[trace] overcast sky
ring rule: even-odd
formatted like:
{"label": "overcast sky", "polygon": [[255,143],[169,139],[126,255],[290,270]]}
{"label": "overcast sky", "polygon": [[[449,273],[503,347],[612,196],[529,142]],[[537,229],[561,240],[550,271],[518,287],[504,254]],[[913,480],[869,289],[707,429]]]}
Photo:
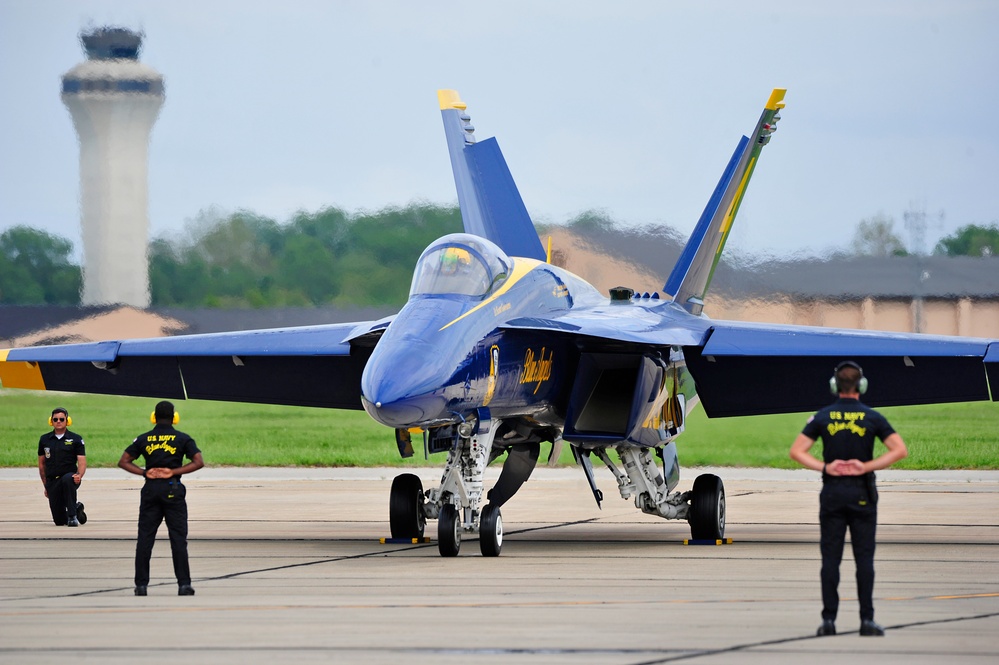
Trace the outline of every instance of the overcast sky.
{"label": "overcast sky", "polygon": [[145,31],[142,60],[165,76],[166,101],[151,135],[149,213],[153,235],[176,234],[203,209],[248,209],[284,222],[297,210],[337,206],[353,211],[425,201],[452,205],[456,200],[436,94],[438,88],[458,89],[481,139],[496,135],[534,220],[560,223],[587,209],[599,209],[626,224],[666,223],[688,235],[740,136],[751,131],[773,87],[788,88],[780,129],[763,153],[728,246],[738,252],[820,253],[849,244],[858,221],[882,213],[893,216],[903,237],[902,213],[912,208],[928,213],[926,248],[964,224],[999,222],[999,2],[988,0],[879,0],[789,3],[543,0],[478,3],[398,0],[388,2],[63,0],[0,3],[0,230],[24,223],[70,238],[80,251],[78,147],[70,116],[60,99],[60,76],[85,58],[76,36],[83,27],[112,24]]}

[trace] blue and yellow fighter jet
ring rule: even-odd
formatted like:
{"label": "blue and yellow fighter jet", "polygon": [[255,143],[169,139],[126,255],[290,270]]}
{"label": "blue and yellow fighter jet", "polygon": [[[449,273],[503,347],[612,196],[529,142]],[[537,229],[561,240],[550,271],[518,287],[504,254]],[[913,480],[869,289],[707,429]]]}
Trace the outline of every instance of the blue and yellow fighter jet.
{"label": "blue and yellow fighter jet", "polygon": [[[829,401],[821,386],[835,364],[846,357],[858,361],[876,378],[864,400],[874,406],[986,400],[999,380],[999,343],[995,340],[718,321],[702,315],[703,300],[758,157],[777,127],[785,90],[772,93],[751,136],[742,137],[660,296],[617,287],[607,297],[578,277],[550,263],[495,139],[477,141],[465,105],[454,90],[438,93],[465,231],[440,238],[424,251],[416,265],[409,300],[396,316],[372,322],[0,350],[0,380],[8,387],[182,399],[205,399],[363,410],[394,431],[401,455],[413,455],[411,433],[422,432],[426,452],[448,454],[440,486],[425,489],[416,474],[396,476],[390,492],[390,525],[393,538],[423,537],[427,519],[437,519],[440,554],[457,556],[463,534],[478,534],[482,554],[498,556],[504,535],[500,509],[531,475],[546,441],[554,458],[568,441],[599,505],[602,499],[590,462],[594,455],[611,470],[621,496],[651,515],[688,521],[693,539],[722,539],[726,518],[724,484],[715,474],[699,475],[689,491],[678,491],[679,467],[675,439],[683,432],[687,415],[699,400],[710,417],[815,410]],[[487,493],[482,485],[486,465],[506,454],[497,483]]]}

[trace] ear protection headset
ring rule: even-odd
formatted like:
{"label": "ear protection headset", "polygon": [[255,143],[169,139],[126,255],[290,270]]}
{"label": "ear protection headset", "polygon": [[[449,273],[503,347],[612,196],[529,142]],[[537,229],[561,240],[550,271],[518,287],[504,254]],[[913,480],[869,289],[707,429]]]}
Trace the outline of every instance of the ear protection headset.
{"label": "ear protection headset", "polygon": [[868,386],[868,379],[863,375],[863,371],[859,364],[853,361],[848,360],[840,363],[834,368],[834,372],[829,381],[830,392],[835,395],[840,394],[837,377],[840,370],[846,367],[850,367],[855,369],[860,373],[860,377],[858,381],[857,388],[858,393],[862,394],[866,393]]}
{"label": "ear protection headset", "polygon": [[[179,413],[180,412],[174,411],[172,422],[173,426],[174,425],[178,424],[180,420]],[[150,413],[150,422],[155,425],[157,422],[155,411]]]}
{"label": "ear protection headset", "polygon": [[72,419],[67,412],[60,409],[57,409],[51,414],[48,420],[48,425],[54,428],[54,422],[52,416],[56,413],[62,413],[66,418],[66,427],[72,426]]}

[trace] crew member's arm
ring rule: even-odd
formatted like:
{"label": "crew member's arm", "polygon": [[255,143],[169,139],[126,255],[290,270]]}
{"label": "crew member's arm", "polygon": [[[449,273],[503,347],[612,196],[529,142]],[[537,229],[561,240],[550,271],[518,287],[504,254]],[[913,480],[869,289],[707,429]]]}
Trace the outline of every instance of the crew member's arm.
{"label": "crew member's arm", "polygon": [[38,460],[38,465],[41,481],[43,485],[43,491],[46,498],[47,498],[47,489],[46,478],[45,463],[45,459],[44,455],[39,455]]}
{"label": "crew member's arm", "polygon": [[137,475],[144,476],[146,471],[134,463],[134,458],[126,452],[123,453],[118,463],[118,466],[130,473]]}
{"label": "crew member's arm", "polygon": [[828,464],[817,458],[809,452],[816,441],[803,433],[799,433],[791,446],[790,453],[791,458],[807,468],[834,476],[845,475],[853,475],[846,466],[848,462],[844,460],[836,460]]}
{"label": "crew member's arm", "polygon": [[77,455],[77,464],[78,468],[76,473],[72,475],[75,484],[80,484],[82,479],[85,474],[87,466],[86,456],[82,455]]}
{"label": "crew member's arm", "polygon": [[883,442],[887,448],[886,452],[874,459],[863,463],[863,473],[885,469],[908,455],[907,448],[901,436],[896,432],[888,436]]}

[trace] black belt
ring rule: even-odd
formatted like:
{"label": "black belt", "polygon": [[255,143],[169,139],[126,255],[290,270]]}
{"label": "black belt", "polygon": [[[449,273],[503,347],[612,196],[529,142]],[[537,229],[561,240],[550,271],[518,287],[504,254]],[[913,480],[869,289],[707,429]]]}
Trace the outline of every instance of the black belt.
{"label": "black belt", "polygon": [[860,476],[834,476],[826,473],[823,477],[823,481],[846,485],[853,485],[866,486],[868,482],[868,473]]}

